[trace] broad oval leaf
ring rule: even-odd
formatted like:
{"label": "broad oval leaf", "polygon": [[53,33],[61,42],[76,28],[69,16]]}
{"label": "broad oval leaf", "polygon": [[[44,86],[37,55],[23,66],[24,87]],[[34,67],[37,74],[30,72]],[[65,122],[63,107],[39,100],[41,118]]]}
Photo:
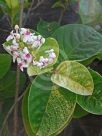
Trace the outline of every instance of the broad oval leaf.
{"label": "broad oval leaf", "polygon": [[87,68],[83,65],[75,61],[65,61],[63,62],[59,65],[55,71],[56,72],[52,75],[51,79],[54,83],[71,91],[77,94],[84,95],[92,95],[93,89],[94,89],[94,85],[93,80],[90,73]]}
{"label": "broad oval leaf", "polygon": [[81,62],[93,57],[100,53],[102,54],[102,35],[94,30],[92,27],[80,24],[69,24],[71,25],[66,25],[59,28],[58,28],[52,36],[53,37],[57,40],[59,45],[60,51],[59,58],[59,62],[61,62],[65,60],[76,60],[81,61]]}
{"label": "broad oval leaf", "polygon": [[11,63],[11,59],[10,55],[6,54],[0,54],[0,79],[3,78],[3,77],[8,71],[10,67]]}
{"label": "broad oval leaf", "polygon": [[48,75],[40,75],[34,80],[30,89],[28,100],[28,114],[31,127],[34,134],[34,135],[45,136],[50,136],[59,134],[69,122],[71,118],[74,111],[75,106],[76,102],[76,95],[72,94],[74,93],[68,92],[66,94],[66,89],[62,88],[56,88],[55,86],[51,86],[53,85],[51,81],[50,80],[50,76]]}
{"label": "broad oval leaf", "polygon": [[36,56],[36,60],[39,60],[40,56],[42,56],[46,57],[46,55],[45,51],[52,49],[54,49],[55,55],[56,53],[56,57],[54,61],[54,62],[45,67],[46,68],[40,69],[39,67],[32,65],[29,66],[27,70],[28,75],[31,76],[38,75],[46,72],[51,70],[53,66],[56,62],[58,58],[59,52],[59,48],[58,44],[56,40],[52,38],[47,38],[45,42],[40,48],[38,51],[36,51],[34,55]]}
{"label": "broad oval leaf", "polygon": [[[9,98],[14,97],[15,93],[16,83],[16,71],[9,71],[0,81],[0,100],[3,100]],[[24,83],[25,85],[26,78],[24,74],[24,73],[21,72],[20,75],[20,90],[21,92],[24,87]]]}
{"label": "broad oval leaf", "polygon": [[79,5],[79,13],[81,17],[83,23],[86,24],[93,23],[91,24],[100,23],[102,22],[102,5],[100,3],[101,0],[80,0]]}
{"label": "broad oval leaf", "polygon": [[28,99],[30,86],[28,86],[26,90],[25,94],[23,98],[22,105],[22,115],[24,126],[28,136],[34,136],[34,133],[32,131],[29,120],[28,115]]}
{"label": "broad oval leaf", "polygon": [[100,115],[102,115],[102,76],[100,75],[96,72],[92,70],[90,70],[91,74],[93,78],[94,84],[94,90],[92,96],[88,96],[86,97],[78,95],[77,97],[77,101],[78,103],[82,108],[90,113]]}

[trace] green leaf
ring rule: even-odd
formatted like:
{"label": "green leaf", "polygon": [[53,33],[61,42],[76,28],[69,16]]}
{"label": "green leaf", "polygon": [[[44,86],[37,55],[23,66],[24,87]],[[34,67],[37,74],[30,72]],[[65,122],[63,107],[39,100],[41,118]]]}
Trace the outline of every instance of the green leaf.
{"label": "green leaf", "polygon": [[88,112],[83,109],[77,104],[75,108],[75,109],[74,113],[73,118],[81,118],[89,114]]}
{"label": "green leaf", "polygon": [[64,10],[65,6],[62,1],[58,1],[56,2],[52,5],[52,8],[63,8]]}
{"label": "green leaf", "polygon": [[53,67],[53,66],[56,62],[58,58],[59,52],[59,48],[58,44],[56,40],[52,38],[47,38],[45,42],[40,48],[38,51],[34,52],[34,56],[36,56],[36,58],[37,62],[40,58],[40,56],[48,57],[46,53],[44,52],[51,49],[54,49],[55,55],[56,53],[56,59],[52,62],[54,63],[49,64],[49,65],[42,69],[39,68],[39,67],[32,65],[29,66],[27,70],[27,72],[29,76],[38,75],[46,72],[51,70]]}
{"label": "green leaf", "polygon": [[17,9],[19,6],[19,0],[5,0],[6,2],[6,3],[10,9]]}
{"label": "green leaf", "polygon": [[22,105],[22,116],[25,129],[28,136],[34,136],[34,133],[32,131],[29,120],[28,115],[28,103],[29,89],[31,87],[27,87],[25,94],[23,98]]}
{"label": "green leaf", "polygon": [[65,61],[61,63],[57,68],[51,78],[51,79],[54,83],[71,91],[77,94],[84,95],[92,95],[94,87],[93,79],[92,78],[90,73],[86,67],[83,67],[85,66],[77,62],[73,61]]}
{"label": "green leaf", "polygon": [[[12,97],[14,97],[15,93],[16,85],[16,71],[9,71],[0,81],[0,100],[2,100]],[[23,89],[26,79],[25,75],[21,72],[20,75],[20,91]]]}
{"label": "green leaf", "polygon": [[[13,104],[14,100],[12,99],[5,99],[7,100],[0,101],[0,128],[2,128],[2,125],[4,121],[6,116],[8,113],[8,112]],[[2,132],[2,136],[10,136],[10,134],[8,128],[8,121],[7,121]]]}
{"label": "green leaf", "polygon": [[92,96],[86,96],[88,97],[80,96],[78,94],[77,98],[77,101],[78,103],[82,108],[90,113],[100,115],[102,115],[102,76],[100,75],[96,72],[92,70],[90,70],[91,74],[93,78],[94,84],[94,90]]}
{"label": "green leaf", "polygon": [[11,63],[11,59],[10,55],[6,54],[0,54],[0,79],[3,78],[3,77],[8,71],[10,67]]}
{"label": "green leaf", "polygon": [[66,94],[66,89],[62,88],[57,88],[55,85],[54,87],[52,83],[50,80],[50,76],[48,75],[39,75],[41,76],[37,76],[37,77],[32,83],[32,85],[30,89],[28,100],[28,114],[31,127],[34,134],[34,135],[45,136],[50,136],[59,134],[68,124],[71,118],[74,111],[75,106],[76,102],[76,95],[72,94],[74,93],[68,92]]}
{"label": "green leaf", "polygon": [[52,34],[53,33],[54,33],[56,29],[58,29],[60,25],[56,22],[53,22],[49,23],[41,19],[37,26],[37,30],[42,36],[46,38],[51,36]]}
{"label": "green leaf", "polygon": [[86,24],[93,23],[91,24],[100,23],[102,22],[102,5],[101,5],[99,0],[92,0],[94,1],[90,0],[80,0],[79,5],[80,3],[79,9],[79,13],[81,17],[83,23]]}
{"label": "green leaf", "polygon": [[92,27],[80,24],[69,24],[71,25],[66,25],[59,28],[58,28],[52,36],[53,37],[58,41],[60,50],[59,61],[60,62],[64,61],[65,60],[76,60],[81,61],[81,62],[93,57],[100,53],[102,54],[102,35],[94,30]]}

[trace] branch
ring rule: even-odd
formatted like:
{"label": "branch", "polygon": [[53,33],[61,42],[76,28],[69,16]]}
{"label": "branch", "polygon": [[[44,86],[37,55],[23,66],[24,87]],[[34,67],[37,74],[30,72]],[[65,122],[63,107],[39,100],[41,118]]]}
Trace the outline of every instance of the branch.
{"label": "branch", "polygon": [[[18,136],[17,132],[18,134],[18,102],[15,106],[14,111],[14,121],[13,119],[14,123],[14,127],[13,136]],[[16,79],[16,89],[15,96],[15,100],[14,100],[16,104],[17,98],[18,100],[19,91],[20,77],[20,71],[19,66],[17,66]],[[24,0],[20,0],[20,15],[19,26],[21,29],[23,22],[23,16],[24,4]]]}
{"label": "branch", "polygon": [[60,24],[61,24],[65,11],[66,10],[62,9],[60,15],[58,22]]}
{"label": "branch", "polygon": [[38,3],[33,7],[31,11],[33,11],[37,9],[45,0],[38,0]]}
{"label": "branch", "polygon": [[[24,91],[19,98],[17,100],[12,106],[8,112],[6,116],[4,121],[3,122],[2,128],[1,128],[0,132],[0,136],[2,136],[2,133],[7,121],[9,117],[13,111],[17,103],[21,100],[25,93]],[[17,125],[18,125],[18,124],[17,123]]]}
{"label": "branch", "polygon": [[[30,14],[32,11],[36,10],[45,0],[38,0],[37,4],[34,6],[34,3],[36,1],[32,0],[32,2],[31,5],[27,13],[27,15],[26,15],[26,19],[25,18],[24,27],[30,15]],[[34,6],[34,7],[33,7]]]}
{"label": "branch", "polygon": [[25,21],[24,22],[24,27],[26,23],[31,11],[34,4],[34,1],[36,0],[32,0],[30,7],[28,10]]}

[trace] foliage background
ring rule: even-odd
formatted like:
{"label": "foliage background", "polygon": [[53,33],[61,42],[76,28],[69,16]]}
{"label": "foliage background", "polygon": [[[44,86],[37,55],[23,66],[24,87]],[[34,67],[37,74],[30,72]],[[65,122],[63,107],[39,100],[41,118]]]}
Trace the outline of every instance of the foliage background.
{"label": "foliage background", "polygon": [[[101,116],[97,116],[89,114],[85,117],[80,119],[73,119],[71,123],[61,134],[61,136],[80,136],[78,135],[87,136],[92,136],[90,135],[97,136],[102,136],[102,118]],[[54,21],[58,21],[60,15],[61,9],[52,9],[51,7],[55,1],[56,0],[44,0],[44,1],[39,7],[32,11],[25,25],[25,27],[30,27],[28,28],[36,29],[37,25],[37,24],[41,18],[49,22]],[[65,24],[69,24],[78,22],[80,19],[79,15],[75,12],[77,9],[78,4],[73,3],[68,9],[65,13],[62,19],[62,25]],[[1,16],[0,19],[0,52],[5,52],[3,48],[2,49],[2,44],[5,40],[5,39],[9,33],[10,29],[9,24],[8,24],[5,16],[0,15]],[[102,62],[100,62],[97,60],[95,60],[91,66],[92,68],[96,70],[100,73],[102,74]],[[19,136],[26,136],[22,123],[21,116],[19,113],[19,119],[21,123],[20,124]],[[9,125],[12,132],[12,114],[11,117],[9,119]],[[14,67],[13,67],[14,69],[16,68]],[[22,103],[18,104],[21,105],[21,104]],[[19,108],[20,110],[20,105]]]}

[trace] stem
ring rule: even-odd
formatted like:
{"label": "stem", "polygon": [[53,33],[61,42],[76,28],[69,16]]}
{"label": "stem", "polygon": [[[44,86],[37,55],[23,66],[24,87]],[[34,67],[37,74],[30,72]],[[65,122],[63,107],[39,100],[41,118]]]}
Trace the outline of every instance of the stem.
{"label": "stem", "polygon": [[[18,66],[17,67],[16,80],[16,89],[15,96],[15,100],[14,100],[16,104],[14,110],[14,120],[13,118],[14,123],[14,127],[13,136],[18,136],[17,132],[18,134],[18,103],[16,103],[17,99],[18,99],[19,91],[20,77],[20,70]],[[23,14],[24,4],[24,0],[20,0],[20,19],[19,23],[20,29],[22,27],[23,21]]]}
{"label": "stem", "polygon": [[60,24],[61,24],[61,20],[62,21],[65,10],[63,9],[62,8],[60,15],[58,22]]}
{"label": "stem", "polygon": [[25,93],[24,91],[19,98],[17,100],[12,106],[8,112],[6,116],[4,121],[3,122],[2,128],[1,128],[0,132],[0,136],[2,136],[2,133],[7,121],[9,117],[13,111],[17,103],[21,100]]}
{"label": "stem", "polygon": [[[14,111],[14,118],[13,119],[14,123],[13,136],[19,136],[17,135],[18,129],[18,102],[15,106]],[[16,102],[18,98],[19,92],[19,85],[20,75],[20,71],[18,65],[17,67],[16,80],[16,86],[15,99],[14,101]]]}

